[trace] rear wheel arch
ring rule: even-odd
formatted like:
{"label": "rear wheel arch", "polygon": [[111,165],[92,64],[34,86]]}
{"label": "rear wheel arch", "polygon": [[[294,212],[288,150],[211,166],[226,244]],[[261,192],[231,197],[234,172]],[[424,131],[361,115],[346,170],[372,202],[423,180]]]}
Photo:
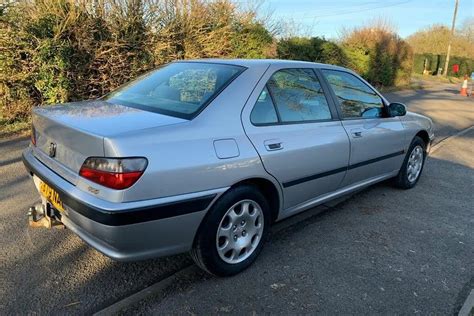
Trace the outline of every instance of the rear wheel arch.
{"label": "rear wheel arch", "polygon": [[[268,237],[270,229],[272,217],[269,201],[258,186],[255,181],[251,182],[242,181],[231,187],[214,202],[202,221],[194,238],[193,244],[190,250],[190,254],[195,263],[204,270],[214,275],[221,276],[228,276],[233,275],[242,271],[252,264],[260,252],[265,241]],[[242,218],[243,211],[238,212],[233,208],[239,204],[251,202],[255,204],[259,212],[252,212],[258,216],[253,222],[250,218]],[[241,251],[247,249],[247,247],[253,248],[248,256],[237,262],[227,262],[222,256],[228,257],[226,253],[221,252],[233,250],[228,260],[234,260],[234,253],[241,255]],[[262,231],[252,231],[250,225],[261,225],[258,223],[262,223]],[[229,211],[233,211],[234,215],[228,217],[227,224],[222,224]],[[220,237],[227,238],[221,246]],[[246,244],[242,246],[239,242],[240,237]],[[246,233],[248,229],[248,235],[251,239],[250,244]],[[254,242],[255,236],[259,236],[258,241]],[[229,234],[234,236],[225,236]],[[247,215],[252,216],[248,212]],[[230,231],[232,226],[233,231]]]}
{"label": "rear wheel arch", "polygon": [[280,207],[282,204],[280,193],[276,185],[271,181],[267,179],[263,178],[250,178],[238,182],[233,185],[232,184],[232,188],[243,185],[251,185],[257,187],[267,200],[269,204],[272,216],[271,220],[273,222],[278,218]]}
{"label": "rear wheel arch", "polygon": [[[278,217],[281,205],[282,205],[282,196],[276,185],[271,181],[264,178],[256,177],[242,180],[234,184],[217,199],[213,201],[209,207],[209,209],[213,207],[218,200],[226,193],[233,188],[249,185],[256,187],[263,195],[267,201],[269,205],[271,214],[271,223],[275,222]],[[205,216],[201,222],[198,229],[196,231],[194,239],[193,244],[195,244],[195,240],[198,233],[202,226],[205,221]]]}

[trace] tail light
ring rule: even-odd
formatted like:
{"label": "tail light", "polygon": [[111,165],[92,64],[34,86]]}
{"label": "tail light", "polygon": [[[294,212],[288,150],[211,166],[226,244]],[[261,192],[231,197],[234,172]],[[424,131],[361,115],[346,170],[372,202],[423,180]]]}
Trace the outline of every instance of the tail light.
{"label": "tail light", "polygon": [[91,181],[106,187],[119,190],[131,187],[141,176],[146,168],[148,163],[146,158],[113,158],[89,157],[84,162],[79,172],[79,175]]}
{"label": "tail light", "polygon": [[31,127],[31,142],[35,147],[36,145],[36,131],[33,125]]}

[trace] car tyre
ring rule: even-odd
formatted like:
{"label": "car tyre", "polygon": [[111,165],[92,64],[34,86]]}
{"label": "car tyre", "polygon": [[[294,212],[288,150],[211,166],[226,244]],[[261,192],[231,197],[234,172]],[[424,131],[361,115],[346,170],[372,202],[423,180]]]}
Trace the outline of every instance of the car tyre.
{"label": "car tyre", "polygon": [[231,189],[218,199],[208,212],[200,226],[196,235],[193,247],[190,253],[192,258],[199,267],[211,274],[218,276],[229,276],[237,274],[250,266],[255,260],[261,251],[268,236],[271,220],[271,215],[268,202],[255,185],[241,185]]}
{"label": "car tyre", "polygon": [[417,183],[421,175],[427,155],[425,142],[420,137],[416,136],[412,141],[406,155],[402,166],[398,174],[394,179],[394,183],[396,187],[403,189],[410,189],[414,187]]}

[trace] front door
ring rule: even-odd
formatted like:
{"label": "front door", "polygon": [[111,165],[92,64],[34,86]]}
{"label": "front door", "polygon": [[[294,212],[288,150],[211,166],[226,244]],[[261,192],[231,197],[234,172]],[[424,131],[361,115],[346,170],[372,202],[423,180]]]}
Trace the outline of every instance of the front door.
{"label": "front door", "polygon": [[342,185],[346,186],[383,176],[399,170],[404,158],[405,140],[402,136],[403,125],[398,117],[389,117],[385,105],[385,101],[366,83],[357,76],[348,72],[336,70],[321,70],[323,75],[333,90],[333,95],[338,103],[342,123],[350,139],[351,146],[350,155],[350,161],[347,174]]}
{"label": "front door", "polygon": [[291,69],[270,68],[250,98],[242,115],[242,119],[246,133],[258,152],[268,173],[277,179],[282,186],[284,198],[284,209],[297,205],[328,192],[336,190],[343,180],[349,160],[349,142],[348,137],[341,123],[337,118],[336,110],[330,98],[326,97],[319,80],[312,68]]}

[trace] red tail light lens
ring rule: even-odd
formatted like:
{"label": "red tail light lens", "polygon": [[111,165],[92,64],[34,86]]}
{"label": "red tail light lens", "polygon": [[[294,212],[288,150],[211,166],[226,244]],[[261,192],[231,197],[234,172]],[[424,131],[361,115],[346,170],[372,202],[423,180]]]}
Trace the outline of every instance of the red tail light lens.
{"label": "red tail light lens", "polygon": [[79,172],[79,175],[91,181],[112,189],[122,190],[130,187],[140,178],[147,166],[147,162],[146,158],[113,158],[89,157],[83,164]]}

